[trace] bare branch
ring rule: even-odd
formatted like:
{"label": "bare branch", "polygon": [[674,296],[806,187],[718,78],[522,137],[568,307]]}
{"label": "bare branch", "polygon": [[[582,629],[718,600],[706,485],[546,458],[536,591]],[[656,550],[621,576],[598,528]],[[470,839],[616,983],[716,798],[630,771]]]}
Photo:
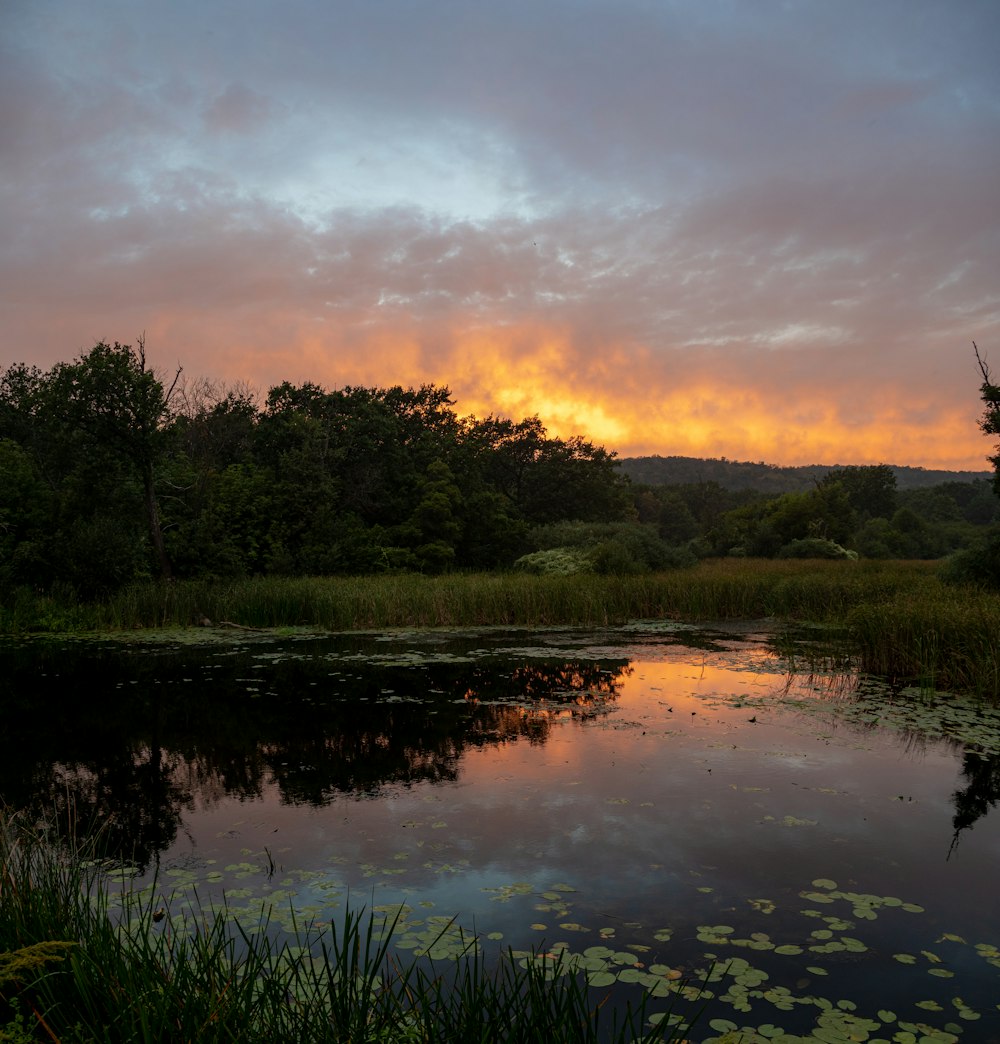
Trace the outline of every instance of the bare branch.
{"label": "bare branch", "polygon": [[972,341],[977,361],[985,382],[987,384],[993,384],[988,366],[984,358],[980,354],[975,341]]}
{"label": "bare branch", "polygon": [[174,377],[169,388],[166,393],[164,400],[165,407],[169,407],[174,394],[183,371],[183,367],[179,364],[178,365]]}

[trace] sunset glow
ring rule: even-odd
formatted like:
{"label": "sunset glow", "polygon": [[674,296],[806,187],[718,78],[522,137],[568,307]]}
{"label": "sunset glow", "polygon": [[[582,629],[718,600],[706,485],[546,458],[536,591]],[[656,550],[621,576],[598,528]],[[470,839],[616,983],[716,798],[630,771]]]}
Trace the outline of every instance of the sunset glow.
{"label": "sunset glow", "polygon": [[656,5],[598,0],[581,9],[558,0],[456,9],[442,4],[244,4],[238,16],[200,4],[111,3],[95,13],[61,0],[9,6],[0,17],[3,177],[0,187],[0,367],[23,360],[47,368],[104,340],[131,342],[144,332],[151,360],[163,371],[266,388],[284,380],[327,386],[447,384],[459,415],[539,416],[554,436],[580,435],[622,455],[686,455],[787,464],[879,463],[985,471],[992,447],[978,429],[980,377],[971,342],[1000,368],[1000,78],[993,45],[1000,36],[1000,7],[976,0],[730,5],[712,0]]}

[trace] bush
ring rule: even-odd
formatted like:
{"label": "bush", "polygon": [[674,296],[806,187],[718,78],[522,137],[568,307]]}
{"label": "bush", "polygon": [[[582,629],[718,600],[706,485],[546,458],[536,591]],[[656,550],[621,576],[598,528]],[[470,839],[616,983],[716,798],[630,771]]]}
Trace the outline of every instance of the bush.
{"label": "bush", "polygon": [[578,548],[566,547],[558,547],[529,553],[514,561],[514,569],[538,575],[572,575],[592,572],[593,568],[586,554]]}
{"label": "bush", "polygon": [[649,572],[649,566],[637,556],[632,548],[628,547],[625,543],[614,540],[607,540],[589,550],[587,556],[592,565],[593,571],[601,575],[632,575]]}
{"label": "bush", "polygon": [[967,549],[958,552],[949,557],[941,568],[940,575],[941,579],[949,583],[970,583],[995,590],[1000,590],[1000,530],[995,530],[985,538]]}
{"label": "bush", "polygon": [[846,550],[839,544],[831,540],[820,538],[804,538],[791,541],[780,548],[775,557],[785,559],[791,558],[806,559],[838,559],[855,560],[859,557],[856,552]]}
{"label": "bush", "polygon": [[589,569],[603,575],[622,575],[647,573],[688,566],[695,563],[696,557],[684,548],[671,547],[660,539],[654,526],[646,524],[626,523],[588,523],[573,521],[537,527],[530,535],[540,554],[555,551],[580,553],[589,564]]}

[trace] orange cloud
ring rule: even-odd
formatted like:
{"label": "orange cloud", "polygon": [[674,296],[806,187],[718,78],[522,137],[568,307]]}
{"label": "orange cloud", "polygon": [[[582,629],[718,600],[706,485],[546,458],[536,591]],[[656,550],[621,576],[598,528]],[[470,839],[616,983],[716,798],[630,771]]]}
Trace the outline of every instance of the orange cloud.
{"label": "orange cloud", "polygon": [[987,470],[991,444],[978,429],[979,403],[972,379],[965,402],[939,402],[937,388],[872,379],[846,365],[841,373],[812,373],[800,353],[739,355],[707,350],[699,354],[656,353],[640,345],[614,345],[598,353],[579,348],[570,329],[529,321],[495,326],[432,324],[397,318],[385,322],[359,315],[347,323],[275,316],[221,329],[197,316],[173,315],[147,325],[147,344],[165,369],[172,364],[163,345],[187,346],[180,358],[189,373],[230,381],[249,380],[263,391],[282,380],[315,382],[325,387],[447,384],[462,415],[539,416],[553,436],[580,435],[623,456],[655,454],[729,458],[789,465],[816,463],[894,463],[946,469]]}

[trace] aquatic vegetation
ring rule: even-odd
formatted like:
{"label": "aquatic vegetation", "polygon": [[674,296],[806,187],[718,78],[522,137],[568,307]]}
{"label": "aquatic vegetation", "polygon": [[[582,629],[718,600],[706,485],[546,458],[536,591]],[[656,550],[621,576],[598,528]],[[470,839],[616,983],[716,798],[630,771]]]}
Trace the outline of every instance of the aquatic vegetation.
{"label": "aquatic vegetation", "polygon": [[863,668],[872,674],[913,680],[926,689],[957,689],[995,700],[1000,696],[1000,596],[972,588],[958,588],[937,584],[931,591],[911,593],[885,602],[858,605],[849,610],[848,619],[852,642],[858,651]]}
{"label": "aquatic vegetation", "polygon": [[525,573],[448,574],[432,577],[408,573],[357,577],[253,578],[240,581],[198,581],[134,584],[99,603],[82,604],[65,593],[42,597],[23,589],[0,609],[0,632],[108,630],[193,626],[204,621],[238,632],[264,628],[303,627],[333,631],[413,627],[538,626],[610,626],[641,619],[722,620],[773,618],[824,623],[844,628],[866,671],[916,681],[929,687],[961,688],[995,700],[1000,697],[1000,595],[940,582],[936,563],[914,562],[723,559],[705,561],[693,567],[643,575],[529,575]]}
{"label": "aquatic vegetation", "polygon": [[[592,990],[625,990],[625,997],[640,997],[649,1028],[688,1025],[704,1010],[710,1018],[706,1025],[723,1036],[700,1037],[702,1041],[774,1039],[785,1044],[887,1039],[906,1042],[908,1032],[935,1042],[959,1041],[963,1026],[991,1015],[981,1002],[966,1004],[951,982],[970,961],[1000,969],[1000,951],[991,942],[971,942],[954,933],[929,934],[915,953],[893,952],[891,966],[910,976],[910,982],[893,981],[880,942],[865,939],[866,926],[881,919],[920,918],[926,909],[901,897],[842,888],[831,878],[816,878],[782,906],[768,900],[748,900],[732,923],[655,928],[637,923],[609,927],[565,921],[553,926],[563,937],[529,950],[497,948],[503,934],[477,935],[447,916],[422,911],[405,902],[374,907],[366,943],[437,962],[462,962],[503,969],[501,975],[524,973],[538,983],[584,984]],[[554,917],[570,917],[579,889],[564,882],[539,885],[521,881],[489,888],[495,902],[523,904],[525,918],[544,905],[554,906]],[[329,917],[329,907],[301,905],[316,894],[303,874],[299,886],[272,892],[266,903],[267,916],[283,919],[289,932],[303,923],[298,916]],[[898,1010],[868,1009],[849,992],[860,984],[854,971],[872,961]],[[261,921],[260,893],[242,909],[235,903],[226,906],[226,915],[245,928]],[[190,925],[197,900],[174,895],[172,905],[176,932]],[[777,912],[781,922],[767,932],[755,919]],[[352,925],[351,914],[344,912],[332,922]],[[128,891],[121,893],[125,905],[139,901]],[[617,941],[618,932],[633,942]],[[420,982],[422,972],[409,970]],[[567,940],[584,936],[578,945]]]}
{"label": "aquatic vegetation", "polygon": [[[154,889],[131,890],[129,867],[116,869],[80,848],[53,843],[15,814],[5,813],[0,821],[0,1016],[0,1033],[15,1040],[30,1040],[33,1026],[55,1039],[330,1042],[471,1041],[631,1042],[676,1039],[674,1024],[645,1025],[645,1002],[604,1016],[583,975],[574,973],[555,979],[530,961],[505,960],[487,967],[474,941],[458,930],[458,946],[450,923],[432,918],[418,940],[429,963],[403,964],[389,947],[404,949],[409,937],[395,938],[398,917],[367,917],[349,911],[326,927],[300,928],[293,913],[293,936],[282,941],[269,919],[275,905],[259,904],[255,924],[245,927],[225,905],[189,907],[192,916],[165,916]],[[121,890],[110,891],[110,880],[118,880]],[[434,961],[449,961],[444,972]]]}

